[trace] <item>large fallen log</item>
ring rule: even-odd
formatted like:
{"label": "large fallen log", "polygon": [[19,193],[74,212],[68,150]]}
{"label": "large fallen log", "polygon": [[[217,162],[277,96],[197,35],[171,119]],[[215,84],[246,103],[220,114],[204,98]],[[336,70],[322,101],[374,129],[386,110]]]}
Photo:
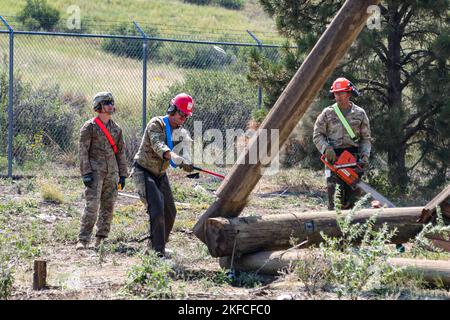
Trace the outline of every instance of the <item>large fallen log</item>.
{"label": "large fallen log", "polygon": [[[234,217],[238,216],[247,203],[248,197],[261,177],[261,162],[269,163],[278,153],[278,146],[282,146],[303,116],[308,108],[349,48],[365,25],[370,13],[369,6],[378,4],[381,0],[347,0],[330,24],[283,92],[261,125],[260,130],[251,141],[249,147],[240,157],[217,191],[218,198],[199,219],[193,229],[194,234],[204,242],[204,224],[209,217]],[[270,136],[273,129],[279,130],[279,142],[273,146],[270,138],[267,144],[262,145],[260,134],[266,134]],[[256,161],[250,161],[253,151],[267,146],[267,156],[262,159],[257,154]]]}
{"label": "large fallen log", "polygon": [[[237,271],[257,272],[259,274],[278,275],[281,270],[289,268],[294,265],[296,261],[300,261],[305,259],[309,251],[295,249],[287,251],[264,251],[233,258],[233,269]],[[440,279],[444,285],[450,285],[450,261],[444,260],[406,259],[408,258],[390,258],[387,263],[396,268],[404,268],[405,273],[413,275],[421,275],[425,281],[434,284]],[[231,257],[222,257],[220,260],[220,267],[230,269],[232,260]]]}
{"label": "large fallen log", "polygon": [[[323,240],[320,234],[321,231],[330,236],[340,236],[340,232],[337,224],[335,211],[322,211],[320,212],[294,212],[287,214],[283,214],[233,218],[210,218],[205,225],[205,238],[210,254],[214,257],[231,256],[233,252],[238,255],[266,250],[277,250],[291,247],[292,237],[301,242],[308,239],[308,245],[318,244]],[[397,228],[398,232],[391,241],[395,243],[406,243],[410,239],[416,236],[422,229],[423,225],[417,221],[421,214],[423,207],[408,207],[404,208],[364,209],[354,215],[354,222],[363,222],[376,213],[375,229],[387,222],[390,229]]]}

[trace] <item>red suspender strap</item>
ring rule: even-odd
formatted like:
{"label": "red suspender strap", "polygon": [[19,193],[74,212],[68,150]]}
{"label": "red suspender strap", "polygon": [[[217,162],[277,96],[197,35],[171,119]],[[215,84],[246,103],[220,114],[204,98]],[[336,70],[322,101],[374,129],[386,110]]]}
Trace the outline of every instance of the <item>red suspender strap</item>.
{"label": "red suspender strap", "polygon": [[115,142],[107,129],[101,120],[97,117],[94,120],[95,122],[100,128],[105,135],[107,139],[112,147],[115,154],[118,152],[117,147]]}

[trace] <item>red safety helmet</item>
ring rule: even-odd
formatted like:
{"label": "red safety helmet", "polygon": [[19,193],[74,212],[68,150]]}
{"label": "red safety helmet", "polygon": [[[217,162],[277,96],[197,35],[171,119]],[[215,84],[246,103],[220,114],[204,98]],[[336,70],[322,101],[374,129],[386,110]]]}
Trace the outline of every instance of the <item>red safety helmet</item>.
{"label": "red safety helmet", "polygon": [[175,108],[179,110],[185,114],[189,117],[192,116],[194,107],[194,102],[193,98],[189,95],[185,93],[181,93],[177,95],[171,100],[168,111],[168,113],[175,111]]}
{"label": "red safety helmet", "polygon": [[335,80],[332,85],[330,89],[330,95],[333,96],[333,93],[340,92],[351,92],[357,96],[361,95],[360,94],[356,87],[353,85],[351,81],[345,78],[341,77]]}

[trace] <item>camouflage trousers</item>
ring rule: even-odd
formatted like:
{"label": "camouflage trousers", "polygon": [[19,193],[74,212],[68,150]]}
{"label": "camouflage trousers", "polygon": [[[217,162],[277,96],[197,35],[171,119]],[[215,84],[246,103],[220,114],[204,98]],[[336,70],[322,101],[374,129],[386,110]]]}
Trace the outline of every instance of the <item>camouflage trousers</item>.
{"label": "camouflage trousers", "polygon": [[97,228],[96,235],[98,237],[107,237],[109,233],[113,216],[114,207],[118,192],[118,173],[113,173],[93,172],[94,178],[92,187],[85,187],[85,196],[86,202],[83,214],[81,220],[80,232],[78,238],[81,241],[89,242],[95,223]]}
{"label": "camouflage trousers", "polygon": [[340,179],[333,173],[327,179],[328,204],[328,210],[334,210],[335,208],[334,197],[336,189],[336,186],[338,183],[340,192],[338,198],[340,199],[341,207],[344,210],[352,208],[357,201],[361,194],[361,191],[358,189],[353,190],[352,188]]}
{"label": "camouflage trousers", "polygon": [[171,188],[166,174],[160,177],[156,177],[142,167],[135,165],[132,175],[134,183],[141,200],[146,206],[150,221],[150,242],[151,246],[155,251],[163,253],[165,252],[165,246],[169,239],[169,236],[174,224],[176,216],[176,209]]}

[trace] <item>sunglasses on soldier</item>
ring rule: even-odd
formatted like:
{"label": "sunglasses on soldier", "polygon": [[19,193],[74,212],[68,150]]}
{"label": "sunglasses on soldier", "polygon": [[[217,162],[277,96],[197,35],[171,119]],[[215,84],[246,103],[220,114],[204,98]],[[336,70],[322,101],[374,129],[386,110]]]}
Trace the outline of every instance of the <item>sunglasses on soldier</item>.
{"label": "sunglasses on soldier", "polygon": [[180,116],[180,117],[185,119],[188,118],[188,115],[183,112],[180,110],[176,110],[176,111]]}

